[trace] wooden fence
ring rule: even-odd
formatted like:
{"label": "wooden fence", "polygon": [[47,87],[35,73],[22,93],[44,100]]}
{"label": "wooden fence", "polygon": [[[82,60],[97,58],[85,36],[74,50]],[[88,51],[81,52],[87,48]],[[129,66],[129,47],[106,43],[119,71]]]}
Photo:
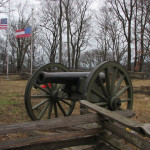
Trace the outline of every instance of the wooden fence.
{"label": "wooden fence", "polygon": [[136,147],[142,150],[150,150],[150,124],[144,124],[135,122],[127,118],[133,116],[132,111],[123,111],[113,112],[102,108],[83,100],[81,103],[87,107],[88,107],[96,112],[78,116],[72,116],[61,118],[57,118],[48,120],[34,121],[25,123],[21,123],[6,125],[0,125],[0,136],[16,135],[21,133],[26,135],[25,137],[13,140],[0,140],[0,150],[6,149],[13,150],[19,149],[17,150],[34,150],[32,149],[39,150],[50,150],[82,145],[92,145],[86,150],[98,149],[96,150],[103,149],[112,149],[129,150],[133,148],[133,146],[128,146],[127,143],[130,143]]}

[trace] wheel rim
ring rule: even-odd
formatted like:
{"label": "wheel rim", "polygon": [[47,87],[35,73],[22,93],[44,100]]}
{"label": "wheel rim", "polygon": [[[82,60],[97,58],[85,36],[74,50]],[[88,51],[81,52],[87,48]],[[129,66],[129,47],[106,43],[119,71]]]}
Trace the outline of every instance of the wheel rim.
{"label": "wheel rim", "polygon": [[[132,84],[129,76],[127,72],[124,68],[123,66],[116,62],[103,62],[103,63],[96,67],[90,74],[85,83],[85,84],[83,92],[83,97],[87,100],[95,104],[113,111],[116,110],[124,109],[124,110],[128,109],[132,109],[133,105],[133,93]],[[103,73],[105,76],[105,81],[100,77],[99,76],[100,73]]]}
{"label": "wheel rim", "polygon": [[64,84],[50,84],[48,83],[44,85],[41,85],[37,83],[37,78],[42,71],[51,72],[65,72],[69,71],[66,66],[63,65],[58,63],[51,63],[46,65],[45,65],[40,68],[36,70],[28,82],[26,87],[25,94],[25,104],[26,110],[29,116],[32,120],[41,120],[54,118],[63,116],[67,116],[71,115],[75,105],[75,101],[71,100],[69,100],[69,96],[64,92],[62,90]]}

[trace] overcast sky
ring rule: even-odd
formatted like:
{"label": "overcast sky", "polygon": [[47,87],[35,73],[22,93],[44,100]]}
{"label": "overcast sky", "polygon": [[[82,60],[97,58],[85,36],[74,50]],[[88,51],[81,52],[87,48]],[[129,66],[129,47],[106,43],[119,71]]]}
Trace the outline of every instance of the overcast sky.
{"label": "overcast sky", "polygon": [[[100,0],[94,0],[91,6],[91,8],[97,10],[99,5],[101,5],[102,7],[103,0],[99,1]],[[34,7],[34,8],[38,8],[40,4],[40,0],[29,0],[30,4],[31,4],[31,8]],[[11,5],[11,9],[16,8],[14,7],[20,3],[20,2],[24,2],[27,0],[10,0]],[[6,17],[9,16],[5,13],[0,13],[0,18]],[[4,11],[8,11],[8,9],[4,9],[2,10],[2,8],[0,8],[0,11]],[[13,13],[12,11],[11,13]]]}
{"label": "overcast sky", "polygon": [[[15,15],[15,6],[16,6],[22,2],[22,3],[26,1],[27,0],[10,0],[11,10],[14,10],[14,11],[11,12],[11,16],[13,13],[13,17]],[[35,11],[36,7],[38,11],[38,7],[40,6],[40,0],[28,0],[30,4],[31,7],[27,9],[29,9],[29,12],[31,12],[31,9],[34,8],[34,13],[37,13],[35,12],[36,10]],[[102,6],[103,0],[93,0],[93,2],[91,6],[91,9],[96,10],[98,10],[99,7]],[[0,20],[2,18],[8,18],[8,13],[4,13],[0,13]],[[6,8],[7,8],[7,9],[4,9],[2,10],[2,8],[0,8],[0,12],[2,11],[6,11],[8,12],[8,5],[8,3]],[[0,30],[1,33],[3,33],[3,30]],[[53,3],[59,3],[59,1],[55,2]],[[17,17],[17,12],[16,15],[15,17]],[[93,14],[94,16],[94,13]]]}

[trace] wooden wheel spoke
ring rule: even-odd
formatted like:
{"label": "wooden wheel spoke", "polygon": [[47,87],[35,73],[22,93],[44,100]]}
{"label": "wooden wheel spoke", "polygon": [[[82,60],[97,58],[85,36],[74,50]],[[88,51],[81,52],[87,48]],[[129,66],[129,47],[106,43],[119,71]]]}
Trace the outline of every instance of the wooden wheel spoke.
{"label": "wooden wheel spoke", "polygon": [[57,103],[64,116],[67,116],[66,112],[64,110],[59,101]]}
{"label": "wooden wheel spoke", "polygon": [[44,92],[48,94],[50,94],[48,91],[38,85],[34,83],[33,85]]}
{"label": "wooden wheel spoke", "polygon": [[109,68],[106,68],[105,70],[105,74],[106,86],[107,92],[110,96],[110,85],[109,72]]}
{"label": "wooden wheel spoke", "polygon": [[34,110],[45,104],[48,100],[48,99],[45,100],[36,105],[32,108]]}
{"label": "wooden wheel spoke", "polygon": [[99,106],[107,106],[109,104],[106,102],[102,102],[98,103],[93,103]]}
{"label": "wooden wheel spoke", "polygon": [[99,76],[98,81],[100,86],[104,95],[104,96],[108,98],[109,97],[107,92],[104,86],[104,84],[101,78]]}
{"label": "wooden wheel spoke", "polygon": [[58,115],[58,114],[56,102],[54,102],[54,110],[55,116],[57,119]]}
{"label": "wooden wheel spoke", "polygon": [[31,95],[31,98],[50,98],[50,95]]}
{"label": "wooden wheel spoke", "polygon": [[115,87],[114,91],[113,92],[114,96],[118,91],[120,86],[124,79],[125,75],[121,75],[121,77],[120,77],[118,82],[116,86]]}
{"label": "wooden wheel spoke", "polygon": [[115,84],[117,74],[118,70],[118,68],[114,68],[112,79],[111,86],[110,91],[111,89],[110,93],[111,91],[111,96],[113,96],[113,92]]}
{"label": "wooden wheel spoke", "polygon": [[48,119],[52,118],[51,117],[53,106],[53,102],[51,100],[48,112]]}
{"label": "wooden wheel spoke", "polygon": [[117,98],[126,91],[129,87],[130,86],[126,86],[122,88],[116,95]]}
{"label": "wooden wheel spoke", "polygon": [[61,101],[71,107],[72,105],[64,100],[61,99]]}
{"label": "wooden wheel spoke", "polygon": [[47,103],[41,112],[38,116],[37,118],[40,120],[48,108],[49,104],[49,102],[47,102]]}
{"label": "wooden wheel spoke", "polygon": [[59,100],[64,99],[68,100],[66,99],[68,99],[68,95],[66,94],[63,93],[65,92],[60,91],[59,90],[58,95]]}
{"label": "wooden wheel spoke", "polygon": [[107,109],[108,109],[108,106],[103,107]]}
{"label": "wooden wheel spoke", "polygon": [[96,95],[102,99],[106,101],[108,101],[107,98],[104,97],[100,92],[93,88],[92,87],[91,92]]}
{"label": "wooden wheel spoke", "polygon": [[67,99],[68,97],[67,93],[65,96],[63,93],[62,99]]}

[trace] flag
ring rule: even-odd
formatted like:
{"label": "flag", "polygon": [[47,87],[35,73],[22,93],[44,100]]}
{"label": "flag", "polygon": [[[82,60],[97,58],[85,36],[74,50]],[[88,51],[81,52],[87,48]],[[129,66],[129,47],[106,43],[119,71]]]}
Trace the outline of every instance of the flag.
{"label": "flag", "polygon": [[3,18],[1,19],[0,20],[0,29],[7,29],[7,18]]}
{"label": "flag", "polygon": [[28,28],[17,30],[16,29],[15,36],[16,38],[29,37],[31,37],[31,27],[26,27]]}

